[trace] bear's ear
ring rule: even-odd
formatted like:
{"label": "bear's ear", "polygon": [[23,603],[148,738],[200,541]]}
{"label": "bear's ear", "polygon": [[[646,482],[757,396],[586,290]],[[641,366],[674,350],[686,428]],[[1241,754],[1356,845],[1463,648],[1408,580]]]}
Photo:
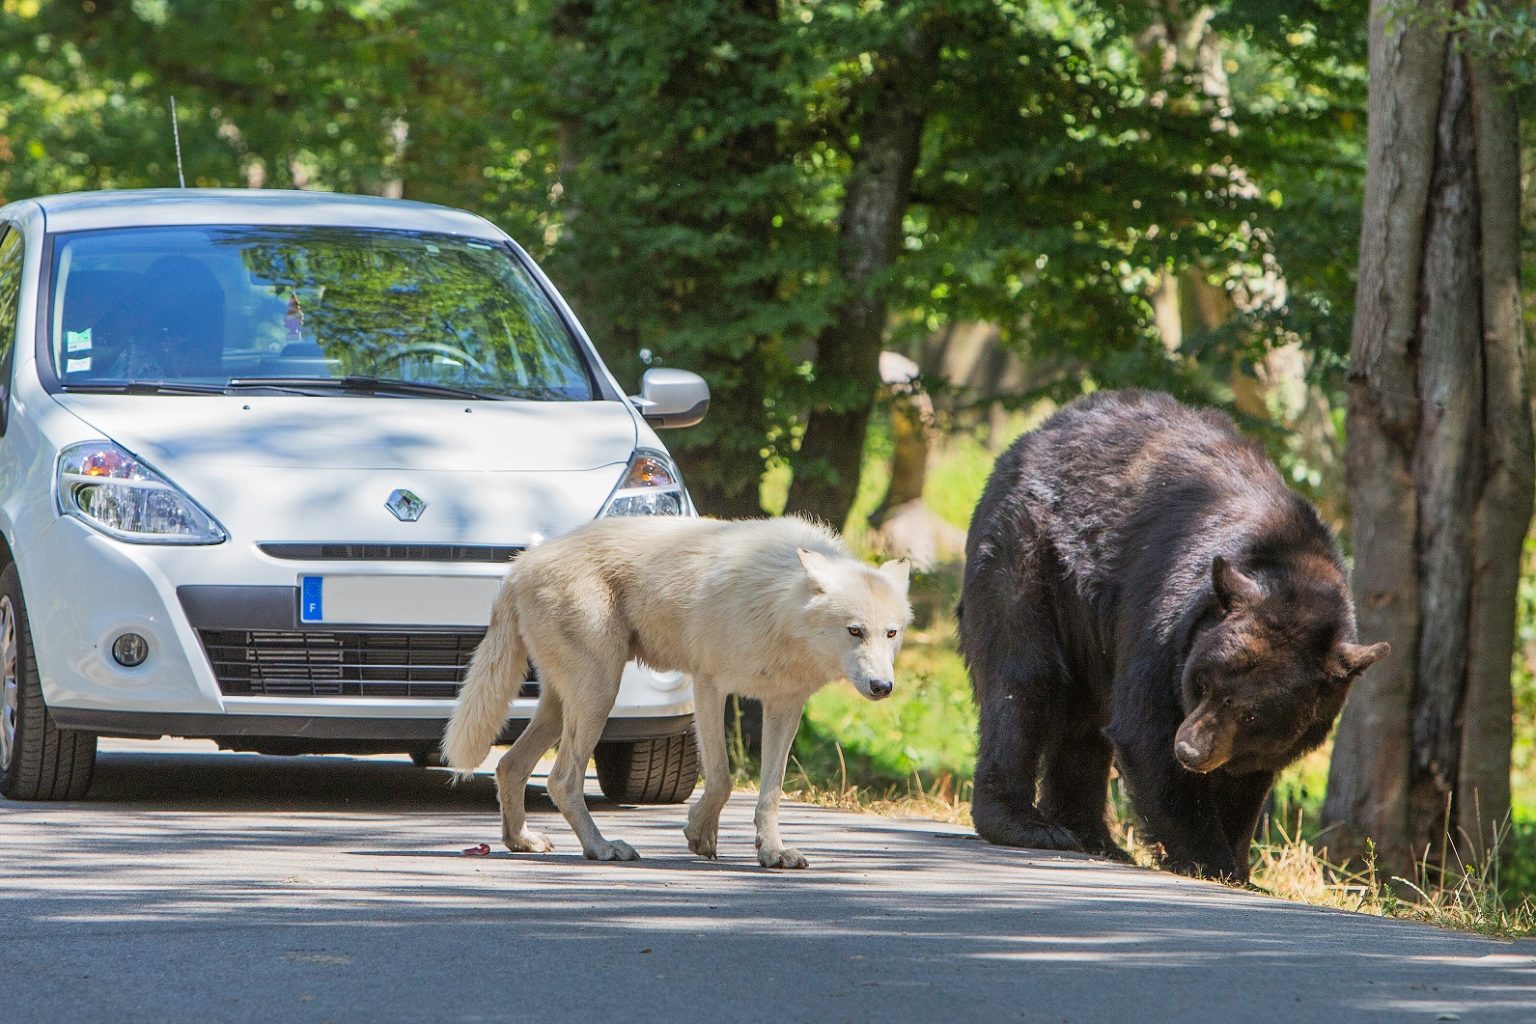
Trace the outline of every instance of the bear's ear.
{"label": "bear's ear", "polygon": [[910,580],[910,563],[906,558],[885,561],[877,570],[890,581],[893,586],[903,594],[908,592]]}
{"label": "bear's ear", "polygon": [[1223,611],[1229,614],[1258,603],[1262,598],[1262,591],[1253,579],[1239,571],[1219,554],[1212,559],[1211,575],[1214,594]]}
{"label": "bear's ear", "polygon": [[803,548],[797,548],[797,555],[805,571],[813,594],[825,593],[830,587],[832,567],[831,559],[819,552]]}
{"label": "bear's ear", "polygon": [[1372,665],[1386,657],[1390,652],[1390,645],[1386,642],[1381,642],[1371,645],[1361,645],[1344,642],[1337,645],[1330,653],[1326,663],[1326,670],[1330,677],[1336,680],[1350,681]]}

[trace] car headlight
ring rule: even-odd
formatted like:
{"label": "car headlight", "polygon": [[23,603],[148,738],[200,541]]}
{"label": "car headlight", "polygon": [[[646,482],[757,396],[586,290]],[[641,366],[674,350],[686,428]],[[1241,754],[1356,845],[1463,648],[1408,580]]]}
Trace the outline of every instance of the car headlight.
{"label": "car headlight", "polygon": [[689,504],[680,475],[674,463],[662,452],[649,449],[639,449],[634,453],[623,476],[603,507],[601,516],[632,516],[683,515],[689,510]]}
{"label": "car headlight", "polygon": [[99,441],[68,446],[58,456],[57,491],[60,512],[80,519],[108,536],[134,543],[173,544],[217,544],[227,539],[222,527],[184,493],[122,448],[109,442]]}

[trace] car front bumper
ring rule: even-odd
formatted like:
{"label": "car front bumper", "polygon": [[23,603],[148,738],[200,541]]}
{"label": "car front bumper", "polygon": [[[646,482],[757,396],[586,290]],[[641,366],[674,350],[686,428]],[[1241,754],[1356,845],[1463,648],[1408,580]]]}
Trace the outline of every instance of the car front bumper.
{"label": "car front bumper", "polygon": [[[201,547],[131,545],[109,539],[72,518],[60,518],[17,558],[45,700],[60,726],[111,735],[234,738],[285,737],[331,744],[403,742],[408,746],[435,744],[453,710],[458,682],[489,617],[489,600],[475,622],[418,624],[411,601],[366,623],[310,623],[300,620],[301,580],[307,576],[377,577],[380,589],[410,594],[412,579],[439,586],[460,578],[479,593],[492,595],[505,563],[465,561],[310,560],[271,556],[254,544],[233,542]],[[625,669],[605,740],[658,738],[685,731],[692,721],[692,689],[688,678],[630,662]],[[142,665],[126,669],[111,656],[112,641],[129,630],[149,640],[150,656]],[[537,680],[530,680],[510,706],[506,740],[520,730],[537,705]],[[432,608],[420,608],[418,618],[433,619]]]}

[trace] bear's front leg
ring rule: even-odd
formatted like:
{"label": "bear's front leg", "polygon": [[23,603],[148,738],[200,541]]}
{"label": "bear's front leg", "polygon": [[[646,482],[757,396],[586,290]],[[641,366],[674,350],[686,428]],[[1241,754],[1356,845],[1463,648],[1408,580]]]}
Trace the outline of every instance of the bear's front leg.
{"label": "bear's front leg", "polygon": [[1274,773],[1265,771],[1233,776],[1219,770],[1207,776],[1220,820],[1238,870],[1237,881],[1247,881],[1251,850],[1255,831],[1266,800],[1273,783]]}
{"label": "bear's front leg", "polygon": [[1233,844],[1225,832],[1209,777],[1186,770],[1174,757],[1172,733],[1163,738],[1147,737],[1125,744],[1117,744],[1121,772],[1138,815],[1143,819],[1151,839],[1162,845],[1164,867],[1180,874],[1240,882],[1246,881],[1248,870],[1246,853],[1239,864],[1233,853]]}
{"label": "bear's front leg", "polygon": [[1010,670],[989,684],[980,700],[978,756],[973,787],[972,818],[979,836],[996,845],[1052,850],[1081,851],[1084,844],[1071,829],[1050,821],[1036,806],[1037,786],[1047,730],[1059,726],[1052,713],[1049,697],[1058,680],[1051,673],[1033,668],[1034,662],[1024,661],[1008,666]]}

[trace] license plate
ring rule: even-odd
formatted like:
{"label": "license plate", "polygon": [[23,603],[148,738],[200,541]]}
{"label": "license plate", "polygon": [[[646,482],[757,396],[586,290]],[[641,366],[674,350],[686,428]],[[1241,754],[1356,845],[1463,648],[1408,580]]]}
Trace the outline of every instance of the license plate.
{"label": "license plate", "polygon": [[300,622],[305,623],[331,623],[360,625],[487,626],[490,610],[500,585],[500,578],[421,576],[308,575],[300,577]]}

